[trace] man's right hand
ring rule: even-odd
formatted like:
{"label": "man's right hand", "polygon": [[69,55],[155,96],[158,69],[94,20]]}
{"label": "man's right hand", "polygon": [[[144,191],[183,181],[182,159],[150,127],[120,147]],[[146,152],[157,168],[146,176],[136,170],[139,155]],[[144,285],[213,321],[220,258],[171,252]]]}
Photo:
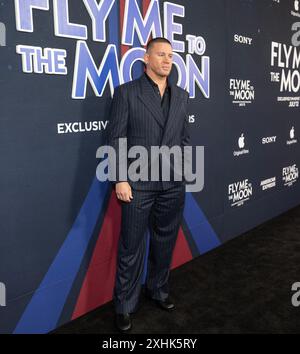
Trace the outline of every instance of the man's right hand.
{"label": "man's right hand", "polygon": [[125,202],[130,202],[132,198],[133,200],[132,192],[131,188],[128,182],[117,182],[116,185],[115,189],[116,193],[118,199]]}

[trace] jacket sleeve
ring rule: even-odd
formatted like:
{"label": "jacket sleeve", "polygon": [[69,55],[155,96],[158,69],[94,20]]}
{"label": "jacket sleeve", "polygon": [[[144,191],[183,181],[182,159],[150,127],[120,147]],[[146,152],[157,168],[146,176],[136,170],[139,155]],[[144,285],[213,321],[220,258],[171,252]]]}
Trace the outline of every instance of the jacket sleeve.
{"label": "jacket sleeve", "polygon": [[110,168],[116,168],[115,180],[111,180],[111,182],[115,183],[123,181],[127,181],[127,167],[126,170],[126,176],[121,176],[124,178],[120,178],[119,173],[120,173],[119,168],[120,166],[119,161],[124,164],[124,157],[120,156],[119,150],[122,155],[127,156],[127,148],[126,151],[123,148],[119,149],[120,138],[127,138],[128,115],[129,115],[128,105],[128,101],[126,95],[126,91],[122,85],[115,88],[113,97],[110,108],[108,133],[107,137],[108,141],[108,145],[114,148],[116,155],[115,167],[109,159]]}

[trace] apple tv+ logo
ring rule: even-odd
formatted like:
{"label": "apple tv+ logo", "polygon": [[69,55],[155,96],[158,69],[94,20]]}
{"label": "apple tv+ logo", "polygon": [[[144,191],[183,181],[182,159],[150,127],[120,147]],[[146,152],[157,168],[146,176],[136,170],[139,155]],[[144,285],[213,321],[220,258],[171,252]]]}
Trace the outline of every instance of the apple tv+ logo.
{"label": "apple tv+ logo", "polygon": [[291,145],[297,143],[297,139],[295,138],[296,134],[295,133],[295,129],[293,125],[291,129],[290,128],[289,137],[290,139],[286,141],[287,146],[288,145]]}
{"label": "apple tv+ logo", "polygon": [[246,145],[244,133],[241,133],[241,134],[238,139],[238,142],[237,140],[239,150],[237,150],[233,151],[233,155],[236,157],[247,154],[249,154],[249,149],[246,149],[245,147]]}

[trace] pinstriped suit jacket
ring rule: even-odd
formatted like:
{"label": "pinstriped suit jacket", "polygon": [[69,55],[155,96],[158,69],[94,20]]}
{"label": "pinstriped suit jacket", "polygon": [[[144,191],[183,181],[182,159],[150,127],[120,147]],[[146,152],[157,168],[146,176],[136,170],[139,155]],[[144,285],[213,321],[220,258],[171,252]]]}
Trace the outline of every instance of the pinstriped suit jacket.
{"label": "pinstriped suit jacket", "polygon": [[[174,84],[171,84],[171,95],[168,119],[165,123],[161,106],[157,103],[160,99],[155,93],[144,73],[140,78],[121,85],[115,88],[114,94],[110,109],[108,133],[108,144],[114,148],[117,154],[117,167],[119,158],[118,147],[119,138],[127,138],[127,149],[134,145],[140,145],[146,148],[149,155],[148,176],[151,177],[150,168],[150,150],[151,146],[160,146],[164,145],[170,148],[175,145],[182,147],[190,144],[190,136],[188,126],[188,107],[189,96],[188,92]],[[174,181],[174,178],[169,181],[150,181],[133,181],[129,178],[120,178],[119,173],[119,169],[117,168],[116,182],[127,180],[133,189],[142,190],[152,190],[167,189],[175,185],[185,183],[185,180],[181,181]],[[128,165],[136,159],[128,159]],[[171,172],[173,167],[171,160]]]}

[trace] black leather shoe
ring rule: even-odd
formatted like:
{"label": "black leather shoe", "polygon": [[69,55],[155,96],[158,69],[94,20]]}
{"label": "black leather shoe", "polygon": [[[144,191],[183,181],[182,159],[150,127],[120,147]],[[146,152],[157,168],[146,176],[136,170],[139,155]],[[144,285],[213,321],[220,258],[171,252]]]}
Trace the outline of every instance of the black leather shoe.
{"label": "black leather shoe", "polygon": [[173,302],[168,298],[164,300],[154,300],[157,305],[164,310],[169,311],[173,311],[175,308],[175,306]]}
{"label": "black leather shoe", "polygon": [[124,314],[116,314],[115,319],[117,329],[122,332],[126,332],[130,330],[132,328],[132,324],[129,312]]}

